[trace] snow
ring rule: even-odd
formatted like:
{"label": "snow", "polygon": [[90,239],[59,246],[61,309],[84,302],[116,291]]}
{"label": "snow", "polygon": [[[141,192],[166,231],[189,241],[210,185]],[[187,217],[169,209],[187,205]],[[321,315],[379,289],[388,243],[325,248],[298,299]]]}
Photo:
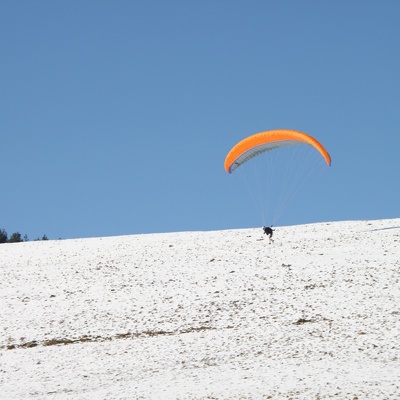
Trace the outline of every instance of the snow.
{"label": "snow", "polygon": [[275,243],[270,245],[261,228],[210,232],[189,232],[4,244],[0,245],[0,399],[97,399],[331,399],[399,399],[400,392],[400,219],[322,223],[277,228],[274,234]]}

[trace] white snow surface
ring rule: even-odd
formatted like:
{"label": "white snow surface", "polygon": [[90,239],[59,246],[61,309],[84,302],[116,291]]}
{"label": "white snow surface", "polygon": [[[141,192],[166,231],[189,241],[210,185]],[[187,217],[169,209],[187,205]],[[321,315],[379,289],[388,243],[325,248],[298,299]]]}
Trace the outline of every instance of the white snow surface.
{"label": "white snow surface", "polygon": [[0,245],[0,398],[5,400],[20,399],[60,400],[85,399],[400,399],[400,219],[336,222],[283,227],[278,227],[274,234],[275,243],[270,245],[261,228],[205,232],[188,232],[67,240],[55,240]]}

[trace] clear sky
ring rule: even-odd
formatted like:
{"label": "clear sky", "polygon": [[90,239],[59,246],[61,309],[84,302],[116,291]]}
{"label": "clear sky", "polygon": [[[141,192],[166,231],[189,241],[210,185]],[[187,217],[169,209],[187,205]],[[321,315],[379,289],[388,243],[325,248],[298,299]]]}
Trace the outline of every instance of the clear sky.
{"label": "clear sky", "polygon": [[260,131],[279,128],[297,129],[314,135],[332,155],[332,166],[288,207],[279,223],[285,225],[325,221],[392,218],[400,216],[400,23],[400,2],[396,0],[288,1],[249,0],[161,1],[27,1],[3,0],[0,4],[0,156],[1,166],[0,229],[27,234],[31,240],[44,234],[53,239],[191,230],[213,230],[259,226],[261,222],[247,193],[223,168],[225,156],[232,146],[244,137]]}

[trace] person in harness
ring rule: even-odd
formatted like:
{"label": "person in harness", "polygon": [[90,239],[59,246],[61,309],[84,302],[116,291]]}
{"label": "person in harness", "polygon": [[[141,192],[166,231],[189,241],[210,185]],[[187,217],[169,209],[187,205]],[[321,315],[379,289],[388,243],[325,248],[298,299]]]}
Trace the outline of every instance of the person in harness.
{"label": "person in harness", "polygon": [[263,226],[263,232],[268,236],[269,240],[269,242],[270,244],[274,242],[272,238],[273,234],[273,230],[274,231],[271,227],[267,227]]}

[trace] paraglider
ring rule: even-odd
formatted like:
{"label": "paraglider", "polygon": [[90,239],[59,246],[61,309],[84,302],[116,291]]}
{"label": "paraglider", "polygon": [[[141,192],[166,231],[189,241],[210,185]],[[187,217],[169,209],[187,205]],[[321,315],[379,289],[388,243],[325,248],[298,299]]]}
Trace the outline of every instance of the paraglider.
{"label": "paraglider", "polygon": [[[231,174],[238,169],[251,193],[252,197],[262,215],[263,226],[267,225],[266,216],[267,202],[268,204],[268,213],[273,214],[269,217],[270,227],[274,224],[293,197],[294,193],[315,170],[318,163],[327,166],[331,166],[331,158],[325,147],[313,137],[305,133],[296,130],[282,129],[273,130],[260,132],[249,136],[237,143],[228,153],[225,159],[224,167],[227,173]],[[271,211],[274,200],[275,211]],[[255,182],[250,182],[251,178]]]}
{"label": "paraglider", "polygon": [[273,231],[272,227],[267,227],[263,226],[263,230],[264,234],[266,234],[269,239],[269,242],[270,244],[273,243],[273,239],[272,238],[274,229]]}
{"label": "paraglider", "polygon": [[241,141],[232,148],[225,159],[225,169],[228,173],[232,173],[237,168],[244,163],[252,158],[261,154],[267,151],[278,149],[285,146],[301,144],[307,144],[312,146],[321,153],[328,165],[331,166],[331,159],[329,154],[323,146],[315,139],[309,135],[295,130],[280,129],[278,130],[265,131],[250,136]]}

